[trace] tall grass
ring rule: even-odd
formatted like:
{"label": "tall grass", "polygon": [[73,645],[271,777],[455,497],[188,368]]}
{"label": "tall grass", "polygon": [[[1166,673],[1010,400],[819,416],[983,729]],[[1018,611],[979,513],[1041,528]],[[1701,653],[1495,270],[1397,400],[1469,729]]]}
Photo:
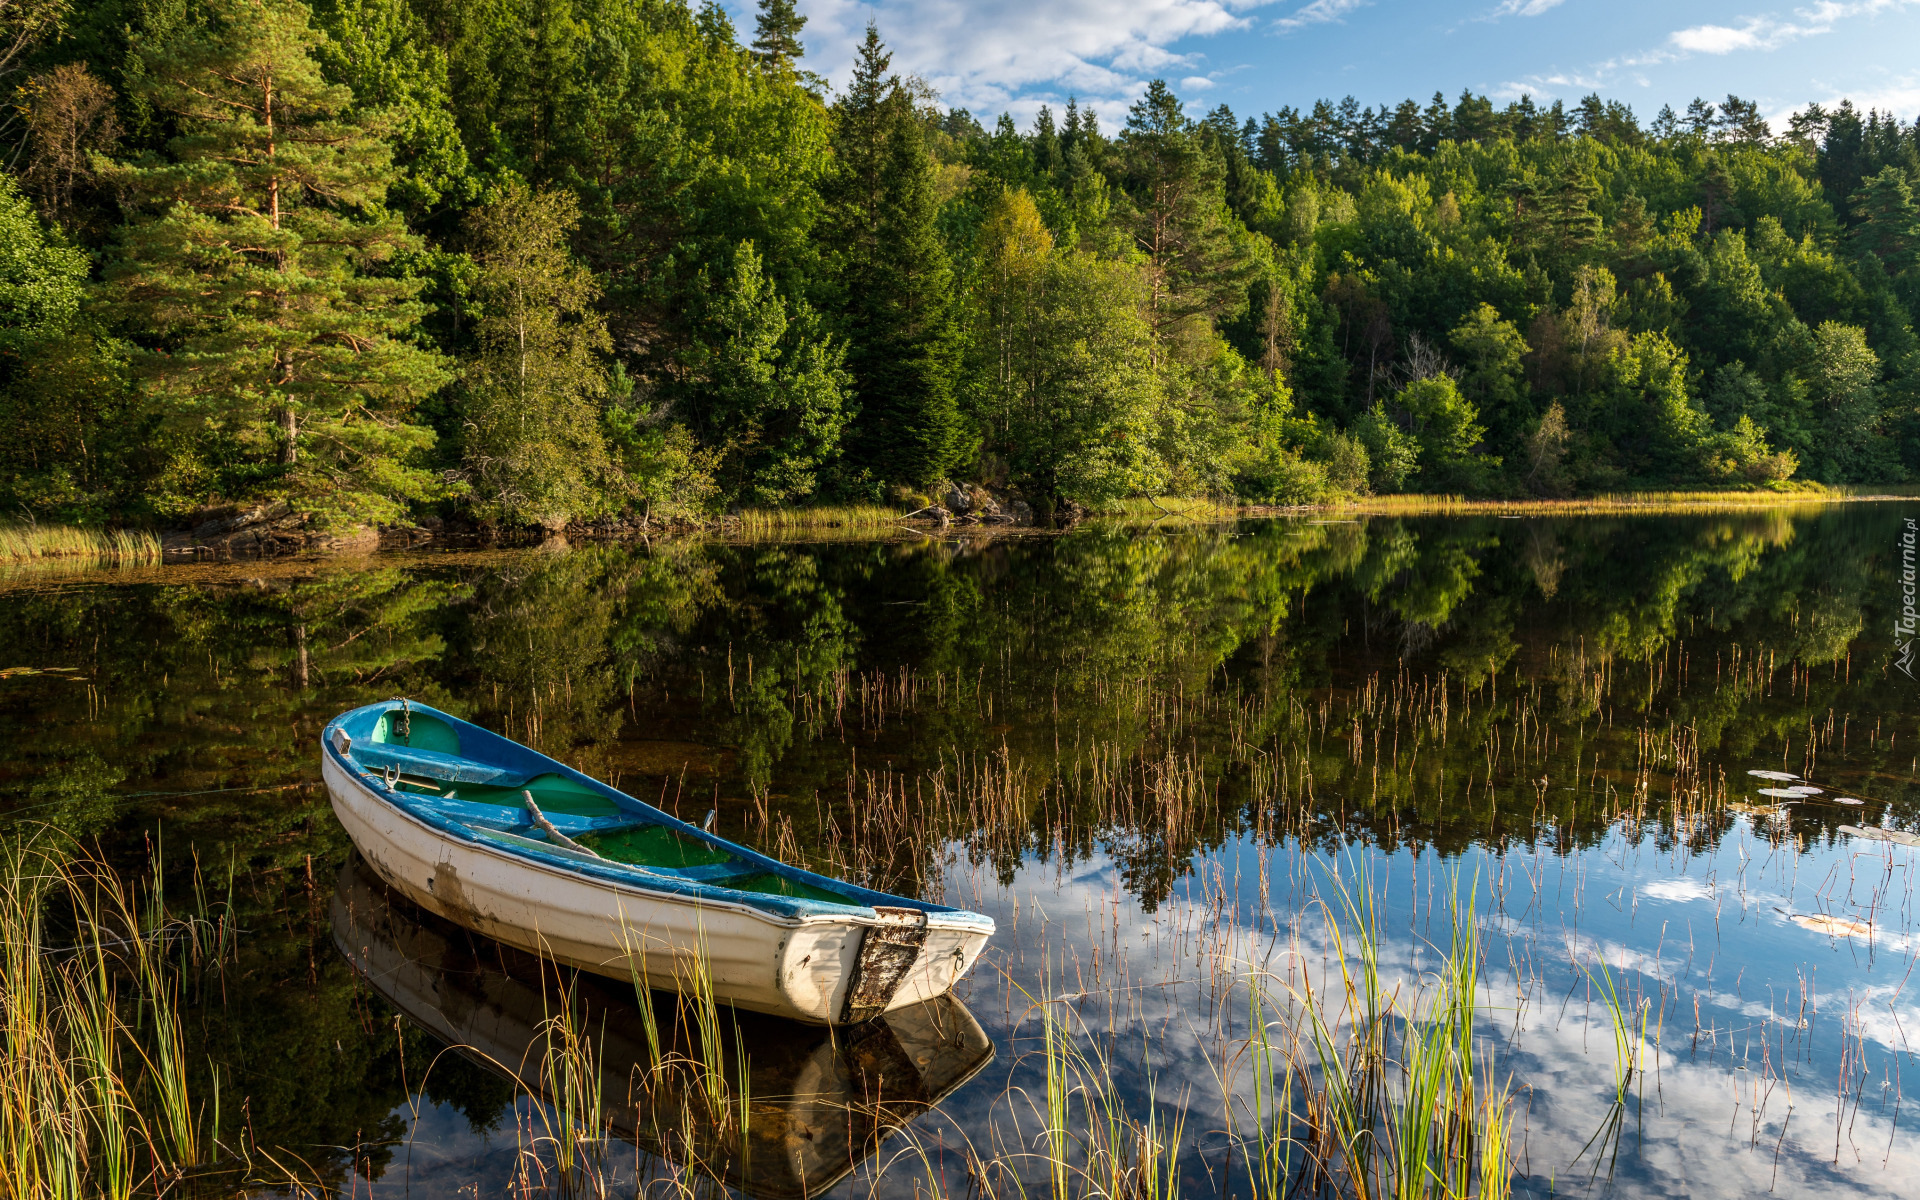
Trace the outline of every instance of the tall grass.
{"label": "tall grass", "polygon": [[[749,1059],[729,1006],[717,1002],[705,953],[675,955],[672,980],[678,999],[663,1007],[643,964],[645,937],[622,925],[647,1059],[626,1079],[609,1077],[600,1051],[606,1014],[589,1007],[577,994],[577,975],[542,955],[542,969],[554,972],[547,1015],[521,1063],[502,1063],[475,1047],[462,1048],[517,1083],[531,1104],[518,1123],[520,1150],[513,1183],[520,1194],[609,1195],[615,1185],[614,1164],[608,1152],[617,1108],[630,1111],[636,1138],[652,1144],[668,1169],[669,1194],[689,1196],[701,1191],[700,1178],[724,1179],[728,1160],[745,1161],[750,1123]],[[608,1089],[621,1084],[629,1089],[624,1096]]]}
{"label": "tall grass", "polygon": [[1321,989],[1306,975],[1281,983],[1286,1004],[1271,1009],[1265,981],[1256,976],[1250,985],[1252,1090],[1250,1127],[1240,1137],[1241,1152],[1259,1200],[1277,1200],[1297,1194],[1364,1200],[1505,1200],[1511,1189],[1509,1087],[1495,1082],[1492,1061],[1483,1061],[1475,1043],[1481,954],[1472,899],[1451,904],[1451,941],[1441,966],[1416,988],[1386,986],[1381,969],[1379,922],[1369,882],[1363,878],[1357,893],[1336,880],[1333,901],[1321,900],[1329,938],[1328,958],[1338,980]]}
{"label": "tall grass", "polygon": [[748,509],[721,519],[721,527],[725,532],[751,538],[797,534],[885,530],[896,526],[904,511],[882,505],[846,505],[842,506],[806,506]]}
{"label": "tall grass", "polygon": [[1625,511],[1647,514],[1782,507],[1876,498],[1881,492],[1807,483],[1783,490],[1667,490],[1597,494],[1589,497],[1562,499],[1475,499],[1449,494],[1407,494],[1358,497],[1317,507],[1330,511],[1388,515],[1470,515],[1486,513],[1549,515]]}
{"label": "tall grass", "polygon": [[551,1162],[562,1194],[604,1194],[604,1151],[609,1133],[609,1121],[603,1105],[601,1059],[591,1030],[582,1027],[572,977],[563,977],[557,990],[546,993],[556,999],[540,1027],[539,1058],[513,1074],[530,1082],[535,1093],[548,1101],[535,1109],[542,1127],[522,1145],[518,1172],[522,1191],[530,1191]]}
{"label": "tall grass", "polygon": [[26,562],[56,559],[80,559],[119,564],[154,564],[162,560],[160,539],[144,531],[102,530],[35,524],[0,524],[0,562]]}
{"label": "tall grass", "polygon": [[[168,914],[159,890],[157,853],[152,883],[142,887],[127,883],[105,863],[51,833],[0,842],[0,1010],[4,1011],[5,1060],[0,1063],[0,1192],[13,1200],[63,1200],[102,1197],[112,1200],[165,1190],[207,1160],[219,1127],[217,1094],[197,1096],[190,1086],[184,1035],[178,1009],[181,968],[207,965],[203,950],[225,944],[224,931],[209,938],[194,920],[182,922]],[[61,913],[74,930],[72,945],[50,947],[46,936],[51,913]]]}
{"label": "tall grass", "polygon": [[[1036,998],[1017,983],[1012,986],[1029,1001],[1039,1021],[1044,1090],[1028,1101],[1042,1127],[1030,1138],[1015,1130],[1016,1143],[995,1146],[991,1158],[972,1151],[969,1175],[983,1197],[1031,1198],[1020,1168],[1035,1163],[1045,1173],[1049,1200],[1179,1200],[1179,1148],[1185,1132],[1184,1115],[1159,1104],[1150,1080],[1143,1113],[1135,1113],[1117,1079],[1118,1069],[1109,1046],[1103,1045],[1064,998]],[[923,1182],[935,1196],[945,1193],[932,1175]]]}

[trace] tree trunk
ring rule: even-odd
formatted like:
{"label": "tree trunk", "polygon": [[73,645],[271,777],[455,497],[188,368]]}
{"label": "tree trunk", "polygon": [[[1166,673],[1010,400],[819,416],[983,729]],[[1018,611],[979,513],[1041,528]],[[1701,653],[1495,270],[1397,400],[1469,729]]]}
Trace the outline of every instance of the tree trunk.
{"label": "tree trunk", "polygon": [[283,436],[283,443],[280,454],[281,465],[290,466],[296,463],[298,454],[297,443],[299,433],[298,416],[294,409],[290,406],[282,409],[280,416],[280,425]]}

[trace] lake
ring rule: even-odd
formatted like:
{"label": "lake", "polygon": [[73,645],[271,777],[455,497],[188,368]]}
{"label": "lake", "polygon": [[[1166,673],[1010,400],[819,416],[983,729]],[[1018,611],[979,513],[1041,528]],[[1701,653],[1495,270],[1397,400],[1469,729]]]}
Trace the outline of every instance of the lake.
{"label": "lake", "polygon": [[[1914,598],[1906,550],[1920,504],[1902,501],[1655,516],[1310,517],[1081,529],[1067,534],[767,543],[672,542],[0,577],[0,795],[15,827],[64,830],[133,875],[158,862],[169,903],[217,922],[225,942],[179,981],[187,1076],[208,1137],[194,1191],[475,1197],[543,1190],[683,1195],[717,1177],[750,1195],[1440,1194],[1441,1181],[1401,1167],[1424,1064],[1447,1043],[1460,1145],[1431,1162],[1490,1162],[1466,1189],[1477,1195],[1907,1195],[1920,1171],[1920,1098],[1904,1095],[1920,1021],[1915,874],[1920,812],[1920,684],[1898,620]],[[345,708],[404,694],[527,742],[635,795],[793,863],[990,914],[1000,930],[952,1005],[838,1035],[744,1015],[701,1039],[675,1024],[669,999],[556,973],[393,901],[358,864],[318,782],[318,730]],[[721,1102],[683,1080],[638,1096],[653,1008],[667,1040],[703,1045],[733,1081]],[[572,1083],[535,1063],[560,1011],[581,1043]],[[1356,1079],[1381,1117],[1366,1148],[1347,1140]],[[555,1132],[581,1110],[596,1127],[584,1136]]]}

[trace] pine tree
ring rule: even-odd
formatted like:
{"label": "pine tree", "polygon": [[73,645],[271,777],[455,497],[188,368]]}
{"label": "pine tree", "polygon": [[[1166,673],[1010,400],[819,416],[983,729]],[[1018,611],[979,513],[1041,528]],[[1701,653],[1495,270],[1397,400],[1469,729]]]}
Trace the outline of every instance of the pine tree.
{"label": "pine tree", "polygon": [[808,21],[806,17],[798,14],[793,0],[760,0],[752,49],[757,59],[770,71],[792,70],[805,53],[798,37]]}
{"label": "pine tree", "polygon": [[1849,233],[1857,254],[1877,259],[1889,274],[1896,275],[1914,263],[1920,255],[1920,211],[1904,172],[1891,166],[1866,181],[1864,187],[1853,198],[1853,209],[1858,222]]}
{"label": "pine tree", "polygon": [[838,455],[846,417],[844,348],[824,334],[818,314],[803,301],[790,308],[764,270],[762,259],[750,241],[738,246],[733,273],[708,306],[705,335],[711,344],[702,357],[704,386],[698,389],[697,415],[709,442],[719,448],[718,481],[730,498],[761,504],[787,503],[817,493],[823,474]]}
{"label": "pine tree", "polygon": [[955,393],[960,341],[952,300],[952,271],[935,222],[934,164],[926,144],[925,126],[900,80],[888,74],[890,57],[870,24],[848,92],[835,106],[837,174],[828,187],[830,238],[839,257],[843,320],[850,345],[847,366],[855,382],[859,410],[849,438],[853,460],[870,467],[879,480],[923,485],[942,478],[966,452]]}
{"label": "pine tree", "polygon": [[468,219],[480,273],[477,290],[480,307],[475,332],[482,351],[464,379],[465,462],[474,476],[483,514],[493,519],[557,529],[574,520],[599,515],[619,487],[600,428],[601,403],[608,391],[606,370],[598,355],[611,347],[603,320],[594,309],[600,291],[590,272],[573,260],[566,241],[578,224],[578,205],[570,193],[532,192],[517,182]]}
{"label": "pine tree", "polygon": [[1733,210],[1734,183],[1718,152],[1711,152],[1705,156],[1701,185],[1701,209],[1703,216],[1702,232],[1710,236],[1724,224],[1732,223],[1728,219],[1730,213],[1737,219],[1737,211]]}
{"label": "pine tree", "polygon": [[404,0],[329,0],[316,7],[316,15],[329,38],[315,53],[328,80],[351,87],[354,104],[348,115],[379,112],[389,132],[397,173],[386,202],[416,216],[443,205],[471,203],[477,190],[452,109],[448,59],[445,51],[433,43],[424,23]]}
{"label": "pine tree", "polygon": [[105,286],[112,307],[147,343],[135,364],[149,390],[176,422],[194,424],[228,459],[227,493],[277,496],[325,522],[393,520],[408,501],[437,493],[436,477],[410,461],[431,444],[432,433],[405,420],[413,404],[448,379],[440,358],[410,341],[423,311],[416,282],[376,273],[396,253],[419,244],[382,205],[393,172],[388,148],[372,124],[339,117],[353,103],[349,88],[324,83],[312,55],[323,41],[294,0],[209,0],[204,21],[139,49],[145,70],[135,81],[137,99],[172,117],[180,132],[160,155],[117,166],[110,178],[131,197],[137,215],[121,233]]}
{"label": "pine tree", "polygon": [[1703,139],[1709,137],[1713,129],[1717,111],[1715,107],[1697,96],[1688,106],[1684,119],[1688,131],[1692,136]]}
{"label": "pine tree", "polygon": [[1244,232],[1225,215],[1224,167],[1220,156],[1208,152],[1182,112],[1180,103],[1164,82],[1156,79],[1131,111],[1125,138],[1126,188],[1134,203],[1127,217],[1136,246],[1145,257],[1150,291],[1150,320],[1160,341],[1171,342],[1180,327],[1195,317],[1217,318],[1244,304],[1258,265],[1245,243]]}

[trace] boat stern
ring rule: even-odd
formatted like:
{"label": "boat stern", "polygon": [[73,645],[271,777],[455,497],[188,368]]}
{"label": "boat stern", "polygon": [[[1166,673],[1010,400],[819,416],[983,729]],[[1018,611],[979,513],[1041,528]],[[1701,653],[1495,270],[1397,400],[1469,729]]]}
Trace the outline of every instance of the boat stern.
{"label": "boat stern", "polygon": [[779,985],[792,1007],[807,1020],[827,1024],[853,1024],[948,994],[972,967],[996,928],[992,919],[972,912],[877,907],[873,918],[857,921],[826,919],[806,922],[794,929],[780,947]]}

